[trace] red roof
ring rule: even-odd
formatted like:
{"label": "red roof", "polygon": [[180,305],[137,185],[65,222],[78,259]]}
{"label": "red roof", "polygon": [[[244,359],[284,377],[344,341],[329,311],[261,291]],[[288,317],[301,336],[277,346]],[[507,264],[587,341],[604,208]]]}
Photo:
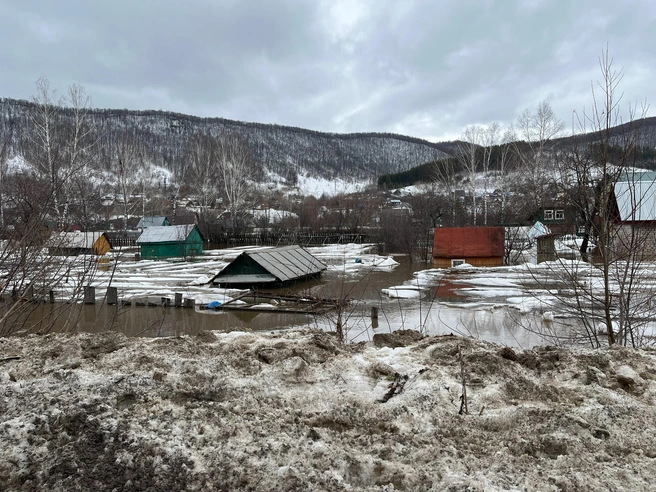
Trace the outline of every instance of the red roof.
{"label": "red roof", "polygon": [[505,248],[505,232],[503,227],[464,227],[460,228],[436,228],[434,236],[433,257],[438,258],[464,258],[503,257]]}

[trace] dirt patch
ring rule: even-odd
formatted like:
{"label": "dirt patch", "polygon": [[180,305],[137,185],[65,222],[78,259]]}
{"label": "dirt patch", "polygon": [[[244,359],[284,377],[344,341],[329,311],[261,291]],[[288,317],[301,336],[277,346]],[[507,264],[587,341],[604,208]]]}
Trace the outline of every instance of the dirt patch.
{"label": "dirt patch", "polygon": [[415,343],[423,338],[423,335],[419,332],[415,330],[398,330],[394,332],[386,334],[384,333],[378,333],[373,335],[373,342],[376,347],[404,347]]}
{"label": "dirt patch", "polygon": [[[0,339],[3,358],[0,371],[0,490],[577,490],[650,490],[656,449],[656,355],[651,351],[537,348],[529,351],[504,348],[476,340],[451,336],[423,337],[416,332],[397,333],[355,346],[342,345],[331,335],[309,329],[277,334],[203,332],[200,336],[152,340],[127,338],[113,334],[54,335]],[[469,402],[469,415],[460,415],[463,375]]]}

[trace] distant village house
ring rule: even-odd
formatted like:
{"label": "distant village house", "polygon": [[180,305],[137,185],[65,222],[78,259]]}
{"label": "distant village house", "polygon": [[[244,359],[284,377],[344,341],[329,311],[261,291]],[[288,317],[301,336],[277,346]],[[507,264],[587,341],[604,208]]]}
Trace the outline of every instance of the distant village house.
{"label": "distant village house", "polygon": [[502,266],[505,252],[505,232],[503,227],[462,227],[460,228],[436,228],[434,234],[433,257],[433,264],[435,268],[451,268],[465,263],[475,266]]}
{"label": "distant village house", "polygon": [[142,258],[150,259],[173,258],[186,258],[203,255],[203,237],[196,225],[188,224],[189,225],[165,226],[154,226],[146,228],[136,241],[140,248]]}

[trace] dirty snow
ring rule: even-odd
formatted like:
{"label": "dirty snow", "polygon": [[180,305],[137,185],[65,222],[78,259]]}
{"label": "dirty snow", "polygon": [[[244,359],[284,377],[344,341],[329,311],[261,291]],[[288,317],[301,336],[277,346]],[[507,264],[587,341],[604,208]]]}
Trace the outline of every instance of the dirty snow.
{"label": "dirty snow", "polygon": [[[656,353],[619,348],[600,350],[537,348],[522,352],[471,339],[448,336],[423,338],[415,331],[376,336],[372,342],[344,346],[325,332],[304,330],[273,334],[204,332],[194,337],[147,339],[125,337],[116,333],[36,336],[0,339],[0,472],[3,490],[326,490],[374,491],[383,490],[652,490],[656,451]],[[462,414],[461,353],[469,415]]]}

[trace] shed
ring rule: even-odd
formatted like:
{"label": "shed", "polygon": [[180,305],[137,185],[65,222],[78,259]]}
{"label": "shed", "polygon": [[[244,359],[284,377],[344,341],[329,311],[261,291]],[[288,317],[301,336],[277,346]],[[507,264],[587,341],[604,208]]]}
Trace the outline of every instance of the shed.
{"label": "shed", "polygon": [[614,254],[623,257],[627,255],[638,255],[644,260],[656,260],[656,174],[652,172],[629,173],[623,178],[627,181],[619,181],[614,184],[613,195],[609,212],[615,219],[614,230],[610,239],[610,243]]}
{"label": "shed", "polygon": [[143,229],[151,227],[164,226],[170,226],[171,224],[166,216],[146,216],[141,218],[137,225],[137,229]]}
{"label": "shed", "polygon": [[196,225],[190,224],[189,225],[167,226],[155,226],[146,228],[136,241],[140,248],[142,258],[165,258],[178,257],[187,258],[203,254],[203,238]]}
{"label": "shed", "polygon": [[106,233],[102,232],[88,232],[74,231],[72,232],[61,232],[53,234],[47,242],[46,245],[50,254],[67,255],[91,254],[100,255],[104,255],[112,249],[111,242]]}
{"label": "shed", "polygon": [[436,228],[434,234],[433,257],[433,264],[435,268],[447,268],[466,263],[475,266],[502,266],[505,249],[505,232],[503,227],[464,227],[462,228]]}
{"label": "shed", "polygon": [[243,252],[217,274],[211,281],[212,285],[227,286],[276,286],[318,276],[328,267],[300,246],[293,245],[284,247],[255,251]]}

